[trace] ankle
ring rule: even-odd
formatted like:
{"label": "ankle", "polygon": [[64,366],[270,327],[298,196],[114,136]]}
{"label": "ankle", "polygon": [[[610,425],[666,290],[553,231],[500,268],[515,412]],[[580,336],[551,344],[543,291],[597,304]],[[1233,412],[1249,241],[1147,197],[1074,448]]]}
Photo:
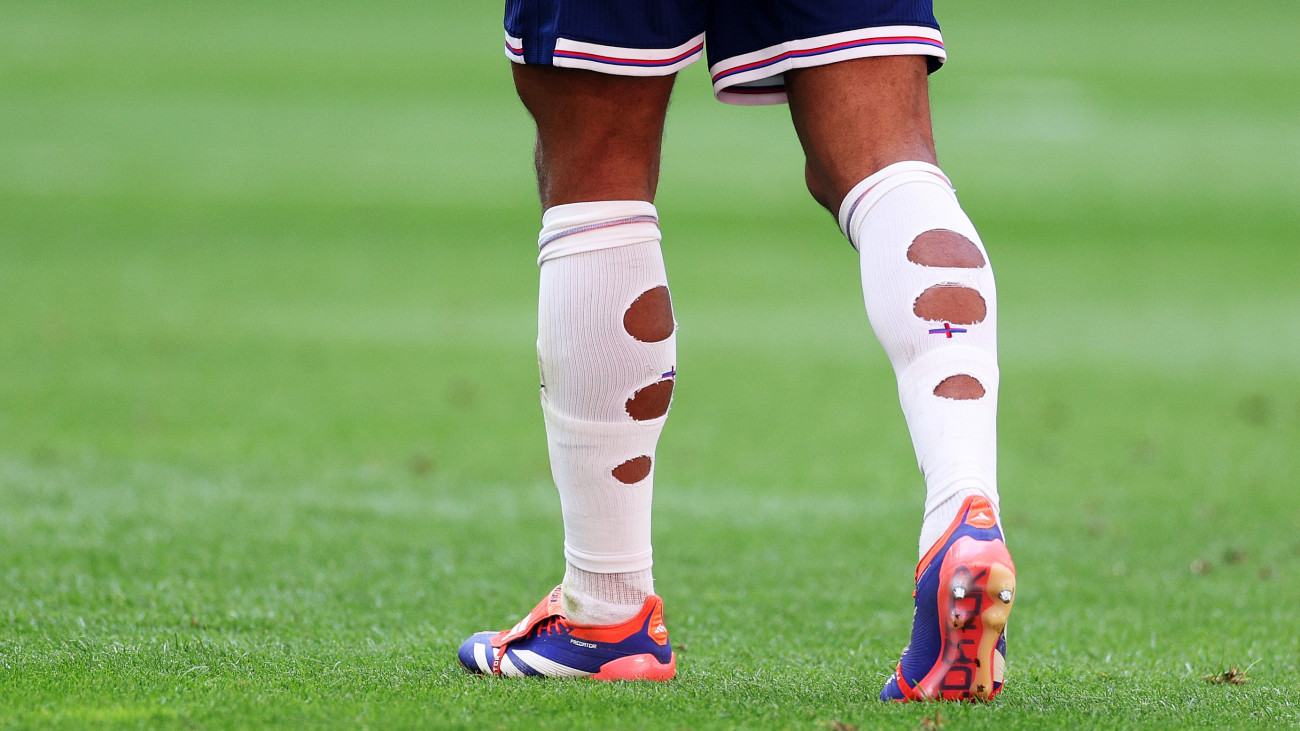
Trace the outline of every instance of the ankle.
{"label": "ankle", "polygon": [[971,487],[957,490],[925,513],[919,541],[919,555],[923,558],[933,546],[944,534],[960,510],[966,499],[972,496],[984,496],[997,508],[996,492],[990,496],[989,491],[975,487]]}
{"label": "ankle", "polygon": [[620,624],[633,618],[642,608],[646,599],[654,593],[652,569],[622,573],[597,573],[585,571],[569,564],[566,569],[563,585],[563,610],[567,619],[574,624],[589,625],[605,625]]}

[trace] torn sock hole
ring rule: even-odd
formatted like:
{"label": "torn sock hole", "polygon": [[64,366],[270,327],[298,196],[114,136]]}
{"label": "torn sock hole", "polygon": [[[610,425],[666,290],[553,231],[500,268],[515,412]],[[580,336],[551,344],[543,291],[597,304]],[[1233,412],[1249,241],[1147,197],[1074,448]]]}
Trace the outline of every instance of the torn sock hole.
{"label": "torn sock hole", "polygon": [[641,421],[652,420],[663,416],[669,411],[674,385],[674,381],[670,379],[665,379],[636,391],[634,395],[626,401],[625,408],[627,412],[634,420]]}
{"label": "torn sock hole", "polygon": [[976,244],[961,234],[945,229],[934,229],[921,234],[914,239],[907,252],[907,260],[920,265],[934,267],[967,268],[977,269],[985,266],[986,262],[984,255]]}
{"label": "torn sock hole", "polygon": [[644,292],[629,306],[624,315],[623,322],[626,332],[634,338],[643,342],[660,342],[671,336],[675,329],[675,324],[669,291],[666,286],[658,286]]}
{"label": "torn sock hole", "polygon": [[956,400],[975,400],[984,397],[986,392],[979,380],[969,375],[961,374],[948,377],[938,384],[933,391],[934,395],[945,398]]}
{"label": "torn sock hole", "polygon": [[612,476],[620,482],[626,484],[634,484],[643,480],[648,476],[651,470],[652,462],[649,456],[643,455],[629,460],[614,468],[611,472]]}
{"label": "torn sock hole", "polygon": [[976,324],[984,320],[987,314],[986,304],[979,292],[971,288],[954,284],[941,284],[927,288],[916,300],[913,308],[914,314],[923,319],[937,322],[944,321],[962,325]]}

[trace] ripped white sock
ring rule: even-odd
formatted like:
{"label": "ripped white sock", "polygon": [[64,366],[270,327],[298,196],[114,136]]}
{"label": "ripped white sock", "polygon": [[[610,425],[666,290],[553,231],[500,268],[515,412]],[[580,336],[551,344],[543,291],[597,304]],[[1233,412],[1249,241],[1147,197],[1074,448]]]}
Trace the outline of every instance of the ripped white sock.
{"label": "ripped white sock", "polygon": [[560,205],[546,211],[541,235],[538,352],[542,383],[541,396],[553,477],[559,490],[564,522],[567,569],[564,588],[570,620],[586,624],[612,624],[633,617],[652,588],[651,510],[656,446],[669,409],[675,377],[675,326],[659,242],[660,237],[654,205],[640,201],[607,201]]}
{"label": "ripped white sock", "polygon": [[[959,204],[950,183],[936,166],[912,160],[888,166],[859,183],[844,200],[839,213],[840,226],[860,253],[864,298],[871,325],[895,369],[901,404],[928,492],[919,550],[922,556],[947,527],[962,499],[973,492],[986,496],[997,510],[996,453],[996,415],[999,378],[996,344],[997,299],[992,270],[981,240]],[[948,381],[977,382],[980,396],[959,398],[938,394]],[[983,312],[970,316],[972,302]]]}

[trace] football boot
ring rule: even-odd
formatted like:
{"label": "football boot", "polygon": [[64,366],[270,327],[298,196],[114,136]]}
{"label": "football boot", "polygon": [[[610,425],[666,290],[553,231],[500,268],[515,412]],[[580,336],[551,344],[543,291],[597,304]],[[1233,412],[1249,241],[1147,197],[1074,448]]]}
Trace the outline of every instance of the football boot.
{"label": "football boot", "polygon": [[510,630],[499,632],[479,632],[468,639],[459,647],[458,660],[469,672],[510,677],[538,676],[591,678],[601,680],[668,680],[675,676],[675,655],[670,645],[664,621],[662,600],[657,595],[648,597],[637,615],[626,622],[615,625],[588,626],[571,622],[562,613],[562,587],[558,586],[523,619]]}
{"label": "football boot", "polygon": [[991,503],[981,495],[966,498],[949,528],[918,563],[914,596],[915,604],[911,640],[880,696],[882,700],[905,701],[930,700],[989,701],[1002,690],[1005,670],[1005,627],[1016,597],[1015,569]]}

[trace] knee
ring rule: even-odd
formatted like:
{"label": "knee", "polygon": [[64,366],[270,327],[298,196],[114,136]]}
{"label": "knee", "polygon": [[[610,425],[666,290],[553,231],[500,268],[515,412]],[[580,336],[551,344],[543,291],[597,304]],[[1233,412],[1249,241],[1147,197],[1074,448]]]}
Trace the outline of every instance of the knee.
{"label": "knee", "polygon": [[810,159],[805,162],[805,183],[810,194],[820,205],[833,214],[837,213],[840,201],[835,197],[835,187],[829,176],[823,171]]}

